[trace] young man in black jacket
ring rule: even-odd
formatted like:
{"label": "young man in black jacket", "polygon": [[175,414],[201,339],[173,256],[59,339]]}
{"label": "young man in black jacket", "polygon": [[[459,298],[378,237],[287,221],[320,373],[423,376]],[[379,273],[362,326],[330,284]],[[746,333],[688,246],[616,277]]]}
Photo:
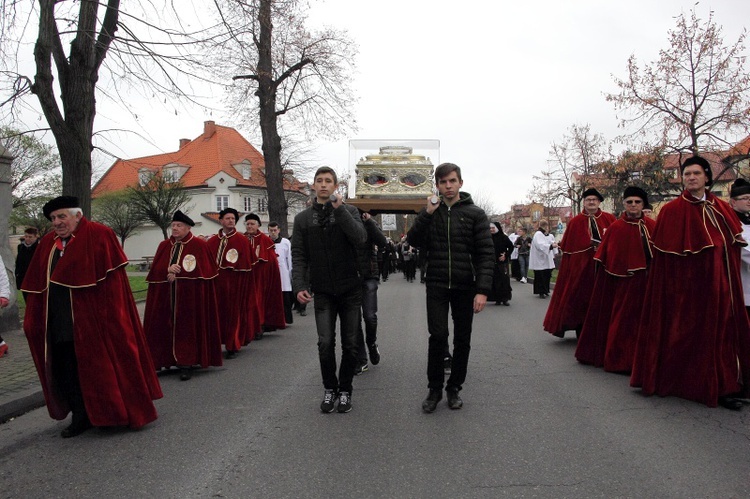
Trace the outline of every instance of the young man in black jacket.
{"label": "young man in black jacket", "polygon": [[451,409],[459,409],[464,405],[458,394],[465,380],[469,356],[473,314],[483,311],[492,284],[494,251],[487,218],[483,210],[473,203],[469,194],[459,192],[463,184],[460,167],[451,163],[443,163],[435,169],[435,178],[440,198],[428,198],[426,208],[421,211],[407,235],[408,243],[427,251],[428,270],[426,278],[427,314],[429,336],[428,365],[428,381],[429,395],[422,403],[423,412],[432,413],[441,399],[444,380],[443,358],[449,335],[448,313],[451,309],[454,324],[453,357],[451,374],[445,386],[448,404]]}
{"label": "young man in black jacket", "polygon": [[[367,235],[358,211],[355,207],[344,204],[341,195],[334,196],[338,183],[335,171],[328,167],[321,167],[316,172],[312,188],[317,196],[311,207],[298,214],[295,218],[292,240],[292,264],[293,290],[299,302],[305,304],[315,300],[314,306],[318,338],[318,351],[325,392],[321,410],[327,413],[332,413],[338,400],[338,412],[342,413],[351,411],[352,382],[357,362],[357,337],[362,299],[362,282],[359,253]],[[338,379],[336,373],[335,334],[337,315],[340,319],[342,353]]]}

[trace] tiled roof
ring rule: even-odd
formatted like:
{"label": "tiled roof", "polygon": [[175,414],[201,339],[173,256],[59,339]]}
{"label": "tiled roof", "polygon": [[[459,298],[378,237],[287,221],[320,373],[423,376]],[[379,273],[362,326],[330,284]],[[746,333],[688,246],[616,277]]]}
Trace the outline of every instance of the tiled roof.
{"label": "tiled roof", "polygon": [[[130,186],[137,186],[139,179],[139,170],[146,168],[156,171],[167,165],[177,165],[188,168],[180,179],[186,188],[205,186],[208,179],[222,171],[236,179],[238,186],[266,188],[264,171],[265,165],[263,155],[233,128],[218,125],[208,120],[204,125],[204,133],[191,141],[185,141],[178,151],[132,159],[118,159],[95,185],[92,191],[92,197],[108,192],[118,191]],[[247,160],[251,165],[251,174],[249,179],[243,179],[241,174],[233,166]],[[306,185],[294,179],[290,181],[284,178],[284,189],[302,191]]]}
{"label": "tiled roof", "polygon": [[[722,160],[727,157],[727,151],[715,153],[713,152],[704,152],[699,154],[709,161],[713,175],[714,181],[720,181],[728,182],[736,180],[736,171],[732,168],[727,169],[727,165]],[[664,157],[664,169],[675,169],[679,170],[681,163],[685,161],[692,154],[684,154],[681,156],[678,154],[671,154]],[[675,179],[679,183],[681,180],[678,174]],[[723,170],[724,173],[718,176]]]}

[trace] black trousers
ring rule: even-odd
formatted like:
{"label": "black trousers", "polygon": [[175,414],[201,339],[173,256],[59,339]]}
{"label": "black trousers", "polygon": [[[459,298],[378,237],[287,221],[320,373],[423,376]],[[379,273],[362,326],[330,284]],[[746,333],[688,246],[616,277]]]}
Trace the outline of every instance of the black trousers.
{"label": "black trousers", "polygon": [[52,359],[51,360],[53,380],[62,397],[68,404],[73,414],[73,423],[78,423],[88,419],[79,379],[78,366],[75,350],[74,342],[62,342],[58,343],[54,343],[51,348]]}

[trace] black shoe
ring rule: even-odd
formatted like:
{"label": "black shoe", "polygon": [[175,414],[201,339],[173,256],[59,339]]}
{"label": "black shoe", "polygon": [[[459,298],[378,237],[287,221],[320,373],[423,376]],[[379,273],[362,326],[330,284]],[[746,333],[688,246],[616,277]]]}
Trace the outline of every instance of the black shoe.
{"label": "black shoe", "polygon": [[718,401],[719,405],[723,407],[731,410],[738,411],[742,409],[743,405],[742,401],[732,397],[724,396],[726,397],[719,397]]}
{"label": "black shoe", "polygon": [[505,302],[502,302],[503,307],[504,306],[508,306],[510,305],[508,301],[503,301]]}
{"label": "black shoe", "polygon": [[340,413],[349,413],[352,409],[351,394],[346,391],[341,391],[339,395],[339,402],[337,410]]}
{"label": "black shoe", "polygon": [[306,316],[307,314],[306,310],[304,310],[304,309],[299,312],[300,317],[301,316]]}
{"label": "black shoe", "polygon": [[463,405],[463,400],[458,396],[458,391],[454,390],[446,390],[447,402],[450,409],[454,410],[461,409]]}
{"label": "black shoe", "polygon": [[357,376],[361,375],[365,372],[369,370],[368,364],[366,361],[358,363],[355,369],[355,373],[353,373]]}
{"label": "black shoe", "polygon": [[237,351],[229,350],[227,350],[225,355],[225,359],[232,359],[236,357],[237,355]]}
{"label": "black shoe", "polygon": [[444,358],[444,374],[451,374],[452,366],[452,358],[449,356]]}
{"label": "black shoe", "polygon": [[422,408],[425,413],[431,413],[435,411],[438,403],[442,398],[442,391],[440,390],[430,389],[429,393],[427,397],[422,404]]}
{"label": "black shoe", "polygon": [[62,438],[69,438],[77,436],[89,429],[93,427],[87,416],[85,419],[71,423],[66,429],[62,430],[61,435]]}
{"label": "black shoe", "polygon": [[180,368],[180,372],[181,372],[180,376],[180,380],[185,381],[190,380],[192,376],[192,369],[190,368]]}
{"label": "black shoe", "polygon": [[336,401],[338,397],[335,391],[330,389],[325,390],[324,398],[320,406],[321,411],[325,413],[329,413],[333,412],[335,405]]}
{"label": "black shoe", "polygon": [[374,365],[380,364],[379,363],[381,358],[377,343],[372,343],[374,344],[368,345],[369,356],[370,362]]}

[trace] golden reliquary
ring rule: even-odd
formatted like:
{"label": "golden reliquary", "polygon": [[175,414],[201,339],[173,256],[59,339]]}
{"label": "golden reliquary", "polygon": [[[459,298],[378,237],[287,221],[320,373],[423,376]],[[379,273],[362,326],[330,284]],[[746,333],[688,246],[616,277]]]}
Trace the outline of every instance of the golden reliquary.
{"label": "golden reliquary", "polygon": [[379,148],[379,154],[367,155],[356,164],[356,198],[392,198],[396,197],[423,198],[433,193],[433,165],[429,158],[414,154],[412,147],[402,146],[387,146]]}

